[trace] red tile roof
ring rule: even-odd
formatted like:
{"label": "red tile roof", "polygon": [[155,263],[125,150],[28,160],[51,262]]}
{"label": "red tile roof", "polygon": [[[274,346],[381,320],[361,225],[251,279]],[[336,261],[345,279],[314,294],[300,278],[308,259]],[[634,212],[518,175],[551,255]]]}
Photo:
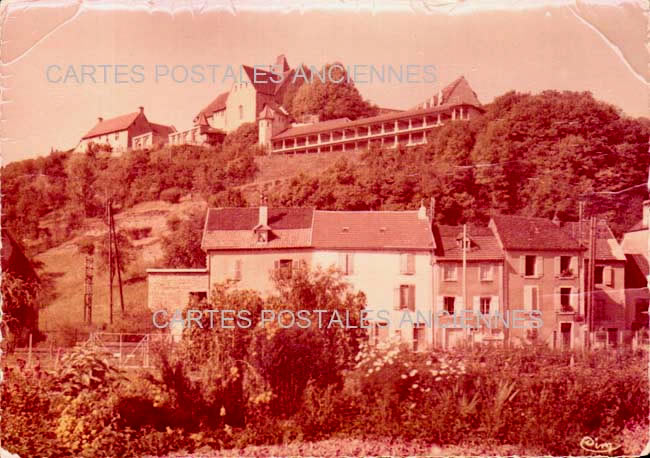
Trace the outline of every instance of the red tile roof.
{"label": "red tile roof", "polygon": [[277,89],[283,81],[278,73],[264,70],[258,67],[256,68],[244,65],[243,64],[242,68],[255,89],[258,92],[269,95],[274,95]]}
{"label": "red tile roof", "polygon": [[[614,260],[625,261],[625,256],[621,247],[606,221],[598,220],[596,227],[596,260]],[[582,246],[588,246],[590,226],[589,221],[582,222],[582,230],[580,230],[580,222],[569,222],[561,223],[561,227],[566,230],[571,237],[582,242]],[[589,256],[588,250],[584,255]]]}
{"label": "red tile roof", "polygon": [[130,127],[140,114],[140,110],[136,112],[101,121],[97,123],[94,127],[83,136],[82,139],[86,139],[124,130],[128,129]]}
{"label": "red tile roof", "polygon": [[315,248],[336,249],[406,249],[433,250],[434,242],[429,227],[428,219],[418,219],[418,211],[316,211],[314,221],[313,244]]}
{"label": "red tile roof", "polygon": [[263,245],[256,242],[253,230],[258,224],[259,207],[250,208],[226,208],[210,209],[207,216],[202,245],[205,250],[227,249],[321,248],[326,249],[394,249],[433,250],[434,244],[428,221],[417,219],[418,211],[355,212],[333,211],[320,211],[309,208],[268,208],[268,225],[271,230],[269,242]]}
{"label": "red tile roof", "polygon": [[491,218],[498,236],[507,250],[520,250],[541,251],[548,250],[571,251],[577,251],[583,249],[576,239],[575,239],[564,230],[550,220],[545,218],[541,218],[506,215],[496,215]]}
{"label": "red tile roof", "polygon": [[159,124],[154,123],[150,123],[150,125],[154,134],[162,136],[167,136],[169,133],[176,132],[176,130],[174,126],[170,126]]}
{"label": "red tile roof", "polygon": [[268,208],[268,226],[272,229],[268,243],[262,245],[257,242],[253,230],[259,223],[259,207],[249,207],[247,208],[223,208],[209,209],[203,236],[202,247],[207,250],[214,249],[266,249],[289,248],[306,248],[311,246],[311,239],[313,215],[314,210],[310,208]]}
{"label": "red tile roof", "polygon": [[200,111],[198,115],[195,118],[195,122],[203,117],[210,116],[215,112],[220,111],[226,108],[226,103],[229,95],[229,91],[225,91],[227,92],[220,93],[213,101]]}
{"label": "red tile roof", "polygon": [[[468,237],[471,242],[470,248],[467,252],[467,258],[469,261],[476,260],[499,260],[503,259],[503,253],[496,238],[491,229],[484,227],[468,225]],[[463,260],[462,246],[457,242],[462,239],[463,231],[463,226],[436,225],[434,228],[434,234],[436,238],[436,244],[437,248],[436,253],[437,258],[443,260]]]}
{"label": "red tile roof", "polygon": [[[442,105],[452,106],[453,105],[470,105],[478,107],[481,106],[480,102],[477,97],[476,93],[472,90],[464,76],[461,76],[442,89]],[[417,105],[414,109],[420,109],[432,106],[439,105],[438,96],[438,92],[429,99],[422,103]]]}

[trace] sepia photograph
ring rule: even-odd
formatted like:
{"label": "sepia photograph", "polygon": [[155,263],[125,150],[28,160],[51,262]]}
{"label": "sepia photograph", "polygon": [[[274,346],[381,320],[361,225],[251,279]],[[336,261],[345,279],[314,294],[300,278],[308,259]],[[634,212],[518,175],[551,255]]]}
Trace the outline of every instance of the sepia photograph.
{"label": "sepia photograph", "polygon": [[582,456],[647,456],[650,452],[650,22],[648,0],[7,0],[0,2],[0,230],[1,234],[0,395],[0,458],[51,457],[131,457]]}

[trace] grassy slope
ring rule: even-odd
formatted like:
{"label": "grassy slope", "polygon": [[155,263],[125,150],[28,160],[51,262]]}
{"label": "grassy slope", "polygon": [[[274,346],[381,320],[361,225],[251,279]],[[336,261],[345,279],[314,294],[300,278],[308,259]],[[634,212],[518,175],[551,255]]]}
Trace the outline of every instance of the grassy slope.
{"label": "grassy slope", "polygon": [[[177,204],[155,201],[144,202],[117,214],[115,218],[118,230],[136,228],[151,227],[151,235],[145,239],[134,241],[138,252],[138,259],[131,267],[124,286],[124,297],[126,310],[139,315],[134,317],[127,317],[131,326],[136,326],[145,318],[147,297],[145,271],[147,267],[161,267],[160,260],[162,255],[161,238],[167,231],[166,224],[167,218],[172,215],[182,216],[193,209],[206,208],[202,201],[187,201]],[[54,297],[40,313],[39,322],[40,329],[44,331],[56,331],[68,325],[79,326],[83,321],[85,261],[83,254],[79,253],[76,243],[77,238],[39,254],[36,259],[43,263],[42,276],[52,280],[54,287]],[[250,204],[255,206],[258,195],[255,191],[259,185],[266,185],[290,178],[301,173],[313,174],[321,172],[345,155],[357,158],[358,154],[344,153],[333,154],[257,157],[259,171],[245,194],[250,198]],[[96,329],[109,322],[109,305],[108,274],[100,269],[96,255],[93,294],[93,323]],[[101,236],[105,234],[106,226],[100,219],[90,219],[84,222],[83,235]],[[113,295],[114,307],[114,321],[119,321],[119,291],[116,284]],[[58,224],[55,220],[44,219],[51,224]]]}

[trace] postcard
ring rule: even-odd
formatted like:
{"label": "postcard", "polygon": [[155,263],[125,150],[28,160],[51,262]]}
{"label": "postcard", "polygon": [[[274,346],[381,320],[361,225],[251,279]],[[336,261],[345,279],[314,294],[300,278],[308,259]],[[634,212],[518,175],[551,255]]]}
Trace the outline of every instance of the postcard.
{"label": "postcard", "polygon": [[640,0],[313,0],[13,0],[0,4],[0,109],[2,288],[0,457],[431,456],[639,456],[650,452],[648,353],[650,349],[650,149],[648,3]]}

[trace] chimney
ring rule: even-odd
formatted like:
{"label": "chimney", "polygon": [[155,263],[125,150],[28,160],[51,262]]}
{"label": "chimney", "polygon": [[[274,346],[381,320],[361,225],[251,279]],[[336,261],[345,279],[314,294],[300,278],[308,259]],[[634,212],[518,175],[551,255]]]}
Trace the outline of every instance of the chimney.
{"label": "chimney", "polygon": [[267,226],[268,224],[268,207],[264,204],[259,206],[259,218],[258,225],[263,226]]}
{"label": "chimney", "polygon": [[98,119],[98,123],[101,123],[103,120],[103,118],[101,117],[96,118]]}
{"label": "chimney", "polygon": [[650,200],[647,200],[643,202],[642,225],[647,228],[649,226],[650,220]]}
{"label": "chimney", "polygon": [[138,109],[139,109],[139,113],[142,114],[143,114],[144,110],[144,107],[143,106],[139,106]]}
{"label": "chimney", "polygon": [[427,210],[423,203],[423,200],[421,200],[421,204],[418,210],[418,219],[421,220],[427,220]]}

